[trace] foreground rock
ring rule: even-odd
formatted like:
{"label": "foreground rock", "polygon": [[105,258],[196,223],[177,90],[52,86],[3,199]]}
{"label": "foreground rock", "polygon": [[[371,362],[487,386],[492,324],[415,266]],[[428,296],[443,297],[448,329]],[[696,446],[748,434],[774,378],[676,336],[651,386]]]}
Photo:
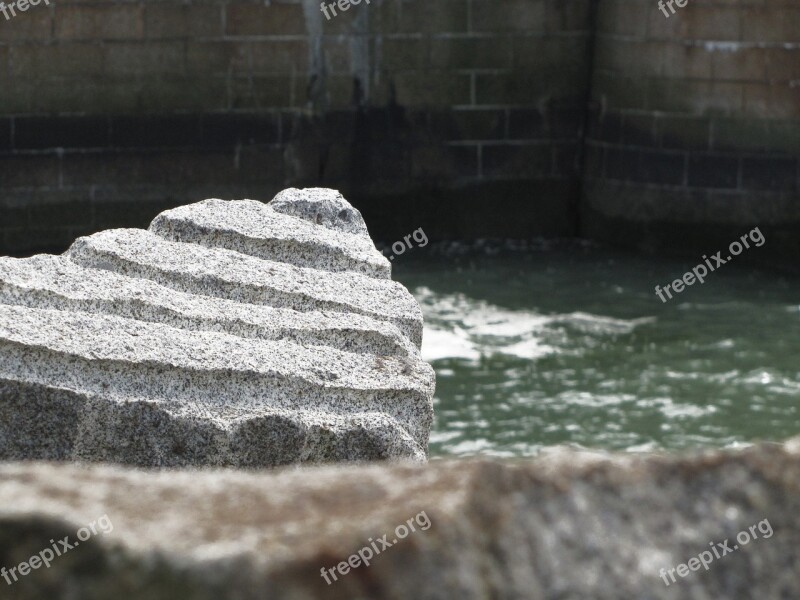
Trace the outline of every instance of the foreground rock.
{"label": "foreground rock", "polygon": [[[8,586],[0,579],[0,590],[11,590],[14,598],[161,599],[384,599],[585,598],[617,600],[623,598],[800,598],[800,520],[800,439],[783,445],[765,445],[740,451],[689,457],[609,457],[560,451],[533,461],[497,462],[435,462],[426,467],[396,466],[323,467],[263,474],[235,472],[140,472],[112,468],[17,464],[0,466],[0,565],[13,568],[50,545],[49,540],[75,541],[79,528],[95,523],[90,540]],[[726,542],[730,551],[695,570],[666,585],[660,574]],[[749,541],[734,549],[741,531],[749,531]]]}
{"label": "foreground rock", "polygon": [[258,202],[209,200],[161,214],[150,230],[110,230],[77,240],[64,256],[38,256],[27,259],[0,258],[0,459],[75,459],[118,462],[141,466],[229,465],[234,466],[270,466],[299,462],[406,458],[424,462],[432,417],[433,371],[419,357],[423,321],[418,304],[403,286],[389,279],[389,263],[373,246],[359,213],[332,190],[288,190],[279,194],[278,210]]}

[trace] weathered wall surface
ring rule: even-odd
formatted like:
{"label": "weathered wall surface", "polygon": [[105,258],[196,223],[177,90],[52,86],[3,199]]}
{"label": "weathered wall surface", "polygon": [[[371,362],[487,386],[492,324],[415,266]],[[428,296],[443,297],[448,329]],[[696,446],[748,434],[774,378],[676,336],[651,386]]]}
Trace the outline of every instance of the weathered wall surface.
{"label": "weathered wall surface", "polygon": [[800,228],[798,161],[800,150],[800,7],[792,0],[691,0],[667,19],[652,0],[371,0],[326,19],[317,0],[191,0],[185,1],[53,0],[0,22],[0,250],[23,254],[44,248],[61,250],[77,235],[115,226],[143,226],[164,208],[209,197],[268,199],[288,185],[337,187],[362,211],[375,238],[391,242],[423,224],[432,239],[578,234],[649,250],[711,251],[758,224],[769,241],[759,254],[797,255]]}
{"label": "weathered wall surface", "polygon": [[733,1],[693,0],[666,18],[654,0],[600,0],[592,90],[593,113],[586,141],[587,158],[582,216],[583,234],[659,251],[722,249],[757,225],[768,239],[761,253],[791,258],[800,252],[800,204],[798,196],[798,158],[800,154],[800,4],[789,0]]}
{"label": "weathered wall surface", "polygon": [[164,208],[208,197],[269,199],[283,187],[321,185],[341,189],[364,213],[376,237],[391,240],[423,224],[434,237],[573,235],[578,191],[578,149],[588,81],[589,0],[371,0],[327,20],[316,0],[252,2],[245,0],[204,0],[155,2],[54,0],[0,23],[0,225],[4,250],[19,253],[66,246],[76,235],[114,226],[142,226]]}

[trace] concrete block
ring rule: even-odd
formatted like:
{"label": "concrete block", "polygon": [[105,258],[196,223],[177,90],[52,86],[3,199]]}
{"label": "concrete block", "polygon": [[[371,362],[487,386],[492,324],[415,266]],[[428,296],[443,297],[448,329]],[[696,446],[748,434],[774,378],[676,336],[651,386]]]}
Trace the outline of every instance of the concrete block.
{"label": "concrete block", "polygon": [[[431,65],[431,43],[428,38],[418,39],[395,39],[389,38],[382,40],[380,47],[379,62],[381,68],[391,71],[424,69]],[[440,61],[445,58],[442,54],[442,48],[438,48],[437,60]]]}
{"label": "concrete block", "polygon": [[181,75],[185,73],[185,49],[183,43],[178,41],[153,41],[145,44],[136,42],[123,42],[108,45],[105,69],[109,75],[140,75],[155,79],[160,76],[169,75]]}
{"label": "concrete block", "polygon": [[101,76],[105,73],[108,48],[100,44],[77,42],[42,45],[12,46],[10,58],[11,63],[10,74],[14,77],[23,80],[30,80],[40,83],[48,77],[58,77],[68,81],[74,80],[77,86],[89,78]]}
{"label": "concrete block", "polygon": [[14,119],[14,148],[20,150],[37,150],[59,148],[94,148],[105,147],[109,146],[110,121],[108,117],[96,116],[32,117],[21,116]]}
{"label": "concrete block", "polygon": [[486,104],[499,104],[536,106],[541,102],[545,102],[553,98],[567,98],[580,96],[585,87],[586,75],[582,70],[561,69],[551,71],[534,73],[526,70],[505,71],[494,74],[476,74],[476,101],[477,105]]}
{"label": "concrete block", "polygon": [[678,186],[685,184],[686,176],[686,155],[681,152],[669,152],[662,150],[642,150],[639,155],[638,172],[634,178],[639,181],[652,184]]}
{"label": "concrete block", "polygon": [[435,112],[430,115],[430,131],[435,135],[450,141],[481,140],[497,140],[506,138],[506,111],[502,109],[459,109],[459,110]]}
{"label": "concrete block", "polygon": [[7,190],[15,188],[26,189],[46,188],[55,189],[60,186],[61,162],[58,156],[52,155],[6,155],[0,157],[0,188]]}
{"label": "concrete block", "polygon": [[[472,30],[479,32],[523,32],[527,34],[545,32],[547,23],[546,18],[546,4],[549,4],[544,0],[475,0],[471,3],[472,15]],[[567,15],[566,10],[554,18],[563,17],[566,23]]]}
{"label": "concrete block", "polygon": [[710,146],[710,119],[706,117],[681,116],[675,115],[657,115],[656,120],[656,133],[660,146],[664,148],[695,150],[708,150]]}
{"label": "concrete block", "polygon": [[418,71],[402,71],[391,74],[396,92],[396,99],[399,104],[406,107],[443,107],[458,104],[470,104],[471,100],[470,85],[470,76],[456,73],[451,70],[420,70]]}
{"label": "concrete block", "polygon": [[192,76],[202,76],[206,77],[214,75],[227,77],[231,70],[235,68],[241,71],[246,69],[247,64],[246,47],[225,41],[188,40],[185,45],[186,51],[186,74]]}
{"label": "concrete block", "polygon": [[[453,33],[468,32],[468,0],[439,0],[432,2],[421,0],[413,0],[401,2],[386,2],[382,4],[395,4],[397,9],[396,18],[396,28],[397,32],[414,33]],[[374,3],[368,8],[374,11]],[[392,25],[391,20],[387,25]]]}
{"label": "concrete block", "polygon": [[303,12],[303,5],[299,3],[287,4],[282,3],[260,4],[253,4],[238,2],[227,5],[226,35],[231,36],[299,35],[307,34]]}
{"label": "concrete block", "polygon": [[522,108],[518,109],[509,109],[508,114],[508,130],[510,139],[538,139],[544,137],[545,133],[544,120],[542,113],[537,109],[529,109]]}
{"label": "concrete block", "polygon": [[[53,40],[53,9],[49,8],[40,0],[38,6],[29,6],[28,10],[24,12],[17,11],[17,16],[7,21],[5,17],[0,14],[0,42],[48,42]],[[7,7],[12,2],[5,2]]]}
{"label": "concrete block", "polygon": [[295,82],[293,78],[286,76],[276,75],[275,76],[241,77],[232,79],[230,83],[230,108],[238,110],[262,110],[266,108],[273,108],[273,109],[305,105],[307,97],[295,98],[293,92]]}
{"label": "concrete block", "polygon": [[[546,32],[551,33],[562,33],[587,32],[591,29],[590,14],[591,0],[548,0],[545,4],[546,15],[545,13]],[[633,16],[629,20],[635,21],[637,17]],[[630,12],[634,12],[635,4]]]}
{"label": "concrete block", "polygon": [[234,63],[234,74],[238,76],[256,74],[289,74],[294,71],[307,71],[309,66],[309,50],[307,41],[289,40],[270,40],[268,41],[259,41],[237,42],[235,46],[237,52],[241,53],[247,60],[246,64]]}
{"label": "concrete block", "polygon": [[139,4],[104,4],[56,5],[54,20],[56,38],[64,40],[87,40],[142,39],[144,35],[144,6]]}
{"label": "concrete block", "polygon": [[192,40],[199,37],[218,37],[224,34],[222,25],[223,11],[219,6],[211,5],[184,4],[180,5],[150,3],[145,6],[145,38],[150,39],[183,39]]}
{"label": "concrete block", "polygon": [[175,146],[188,146],[197,145],[201,139],[201,123],[198,115],[178,115],[117,116],[110,118],[110,142],[112,146],[119,148],[159,148]]}
{"label": "concrete block", "polygon": [[495,179],[518,178],[522,172],[527,178],[547,177],[553,175],[553,159],[552,148],[550,144],[543,143],[541,144],[531,144],[487,145],[482,148],[482,172],[484,177]]}
{"label": "concrete block", "polygon": [[759,6],[747,6],[741,8],[742,16],[742,40],[748,42],[773,42],[782,43],[800,42],[800,9],[796,5],[784,4],[777,6],[772,3]]}
{"label": "concrete block", "polygon": [[[721,80],[762,81],[767,77],[767,52],[762,48],[749,47],[751,48],[742,48],[735,51],[716,51],[709,53],[712,61],[712,75],[714,79]],[[795,57],[800,56],[796,52]]]}
{"label": "concrete block", "polygon": [[[652,12],[652,6],[637,2],[630,2],[626,0],[607,0],[598,4],[597,25],[597,31],[601,40],[607,35],[620,36],[642,39],[646,38],[648,19]],[[588,5],[586,10],[588,12]]]}
{"label": "concrete block", "polygon": [[697,154],[693,153],[689,155],[688,178],[688,184],[693,187],[732,189],[738,188],[739,183],[739,172],[740,158],[734,155]]}
{"label": "concrete block", "polygon": [[445,39],[432,39],[431,44],[431,65],[435,68],[462,69],[476,69],[507,68],[512,66],[512,59],[513,55],[511,41],[503,38],[447,38]]}
{"label": "concrete block", "polygon": [[588,40],[582,36],[561,37],[549,36],[526,36],[513,38],[514,68],[526,68],[531,70],[546,69],[557,67],[580,70],[587,67],[589,55],[588,50]]}
{"label": "concrete block", "polygon": [[475,178],[479,177],[479,167],[478,156],[479,146],[475,144],[459,145],[457,146],[431,143],[415,146],[412,151],[411,175],[415,181],[441,182],[443,180],[453,180]]}
{"label": "concrete block", "polygon": [[797,159],[785,157],[743,157],[742,162],[742,186],[747,189],[794,192],[798,190],[798,180]]}

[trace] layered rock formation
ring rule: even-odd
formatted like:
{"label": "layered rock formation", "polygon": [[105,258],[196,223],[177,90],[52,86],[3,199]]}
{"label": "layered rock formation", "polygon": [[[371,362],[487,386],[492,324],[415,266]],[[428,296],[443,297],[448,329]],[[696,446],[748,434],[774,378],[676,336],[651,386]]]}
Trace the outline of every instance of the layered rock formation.
{"label": "layered rock formation", "polygon": [[[257,474],[232,471],[152,473],[104,466],[83,467],[21,464],[0,465],[0,566],[15,567],[49,546],[48,540],[76,541],[78,530],[105,516],[105,528],[65,555],[9,586],[0,579],[0,596],[10,589],[13,598],[165,600],[263,599],[392,600],[513,598],[672,599],[800,598],[800,522],[800,439],[783,445],[764,445],[736,452],[718,452],[685,457],[600,456],[561,450],[532,461],[492,462],[482,461],[434,462],[427,466],[331,466]],[[665,584],[660,570],[674,568],[727,541],[728,553],[721,548],[709,564]],[[766,521],[744,545],[736,535]],[[371,547],[370,565],[348,559]]]}
{"label": "layered rock formation", "polygon": [[409,458],[424,462],[432,416],[433,370],[419,358],[423,319],[418,304],[403,286],[390,280],[390,263],[374,248],[360,214],[333,190],[285,190],[272,202],[208,200],[160,214],[148,230],[110,230],[77,240],[63,256],[40,255],[27,259],[0,258],[0,459],[79,459],[147,466],[215,465],[268,466],[299,462]]}

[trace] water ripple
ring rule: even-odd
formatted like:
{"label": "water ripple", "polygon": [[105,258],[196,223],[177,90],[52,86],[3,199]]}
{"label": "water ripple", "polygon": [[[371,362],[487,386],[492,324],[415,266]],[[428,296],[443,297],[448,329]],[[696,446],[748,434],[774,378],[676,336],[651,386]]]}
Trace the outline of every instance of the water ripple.
{"label": "water ripple", "polygon": [[437,370],[436,421],[431,437],[431,456],[486,454],[500,456],[529,456],[556,445],[635,452],[696,447],[741,447],[759,440],[781,440],[800,432],[797,400],[800,396],[800,321],[797,317],[800,282],[780,280],[776,276],[728,269],[685,293],[680,303],[661,303],[652,292],[654,284],[685,270],[684,265],[607,255],[595,247],[564,252],[549,247],[516,256],[465,257],[446,255],[413,264],[396,273],[420,301],[426,322],[422,354]]}

